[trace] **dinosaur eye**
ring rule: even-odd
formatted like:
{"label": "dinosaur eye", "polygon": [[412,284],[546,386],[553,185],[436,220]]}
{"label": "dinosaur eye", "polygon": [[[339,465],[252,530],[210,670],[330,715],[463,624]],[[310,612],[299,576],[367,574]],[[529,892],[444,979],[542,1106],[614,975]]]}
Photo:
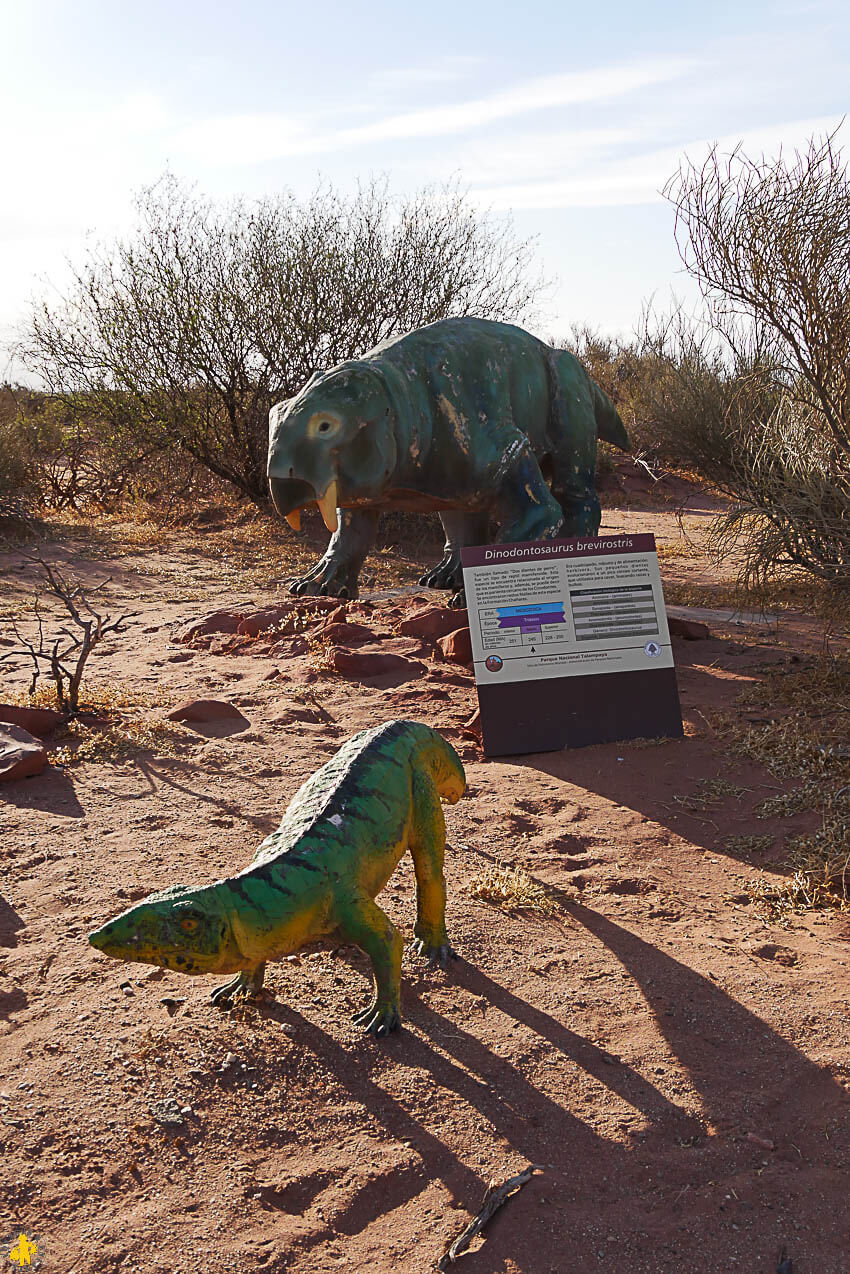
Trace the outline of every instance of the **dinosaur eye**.
{"label": "dinosaur eye", "polygon": [[330,421],[324,420],[319,424],[318,428],[320,433],[326,433],[330,431],[331,425]]}
{"label": "dinosaur eye", "polygon": [[183,931],[187,933],[192,933],[196,931],[199,923],[196,918],[187,916],[180,921],[180,926]]}

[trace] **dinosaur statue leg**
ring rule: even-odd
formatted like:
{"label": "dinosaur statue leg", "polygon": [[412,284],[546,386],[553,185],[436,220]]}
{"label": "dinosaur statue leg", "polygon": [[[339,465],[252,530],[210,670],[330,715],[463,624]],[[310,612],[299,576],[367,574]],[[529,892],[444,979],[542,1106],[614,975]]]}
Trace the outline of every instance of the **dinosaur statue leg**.
{"label": "dinosaur statue leg", "polygon": [[417,954],[427,956],[431,966],[438,963],[444,968],[448,959],[456,956],[450,946],[445,924],[446,886],[443,869],[445,842],[445,819],[437,790],[431,778],[426,773],[416,771],[413,782],[413,817],[410,838],[410,845],[417,885],[417,914],[414,949]]}
{"label": "dinosaur statue leg", "polygon": [[[500,525],[496,541],[502,543],[513,543],[554,538],[560,534],[564,519],[563,510],[551,492],[528,440],[523,434],[517,433],[506,439],[502,463],[494,477],[495,495],[492,511]],[[464,592],[461,588],[450,600],[450,607],[462,607],[466,605]]]}
{"label": "dinosaur statue leg", "polygon": [[316,565],[302,577],[291,582],[289,592],[297,594],[330,595],[353,599],[357,596],[359,572],[366,557],[374,544],[378,521],[378,511],[337,509],[338,529],[331,537],[326,553]]}
{"label": "dinosaur statue leg", "polygon": [[497,543],[514,543],[555,538],[561,532],[563,512],[558,502],[551,493],[528,441],[523,435],[519,435],[506,450],[494,511],[500,523]]}
{"label": "dinosaur statue leg", "polygon": [[359,896],[345,907],[344,919],[340,921],[339,930],[345,940],[359,947],[369,958],[372,964],[375,982],[373,998],[365,1008],[354,1016],[354,1021],[366,1031],[381,1036],[397,1028],[400,1023],[400,983],[403,942],[401,934],[388,917],[369,896]]}
{"label": "dinosaur statue leg", "polygon": [[255,997],[259,995],[263,987],[265,968],[264,961],[252,970],[244,970],[228,983],[217,988],[211,993],[210,998],[213,1004],[219,1007],[227,1007],[232,1001],[234,997]]}
{"label": "dinosaur statue leg", "polygon": [[580,536],[595,536],[598,532],[601,519],[601,510],[595,487],[597,452],[597,441],[595,435],[589,435],[583,446],[571,446],[569,450],[555,456],[553,461],[552,494],[561,506],[564,517],[564,523],[559,535],[564,538]]}
{"label": "dinosaur statue leg", "polygon": [[462,585],[461,548],[489,542],[489,513],[468,513],[445,511],[439,515],[445,532],[444,556],[437,566],[423,575],[418,582],[428,587],[443,589],[459,589]]}

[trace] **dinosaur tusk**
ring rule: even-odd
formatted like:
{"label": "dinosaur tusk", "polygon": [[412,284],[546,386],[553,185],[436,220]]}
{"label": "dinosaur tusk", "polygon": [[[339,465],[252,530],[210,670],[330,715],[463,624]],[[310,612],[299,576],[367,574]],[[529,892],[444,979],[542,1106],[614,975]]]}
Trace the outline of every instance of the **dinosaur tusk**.
{"label": "dinosaur tusk", "polygon": [[286,515],[285,519],[292,529],[296,532],[300,532],[301,528],[301,510],[297,509]]}
{"label": "dinosaur tusk", "polygon": [[320,512],[326,527],[331,533],[335,533],[338,529],[337,506],[337,499],[338,483],[334,479],[329,485],[323,496],[319,497],[317,501]]}

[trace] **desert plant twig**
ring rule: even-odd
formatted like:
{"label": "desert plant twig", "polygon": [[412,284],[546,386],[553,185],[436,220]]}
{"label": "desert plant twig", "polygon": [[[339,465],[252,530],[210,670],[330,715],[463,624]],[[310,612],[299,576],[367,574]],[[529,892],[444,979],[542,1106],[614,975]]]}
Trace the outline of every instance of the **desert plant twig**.
{"label": "desert plant twig", "polygon": [[29,695],[34,695],[40,677],[46,672],[54,682],[58,709],[70,717],[79,711],[79,691],[87,661],[93,650],[106,636],[126,631],[123,626],[133,615],[129,612],[113,616],[94,609],[89,595],[101,592],[111,580],[107,580],[86,592],[81,583],[67,579],[43,557],[40,551],[24,554],[25,561],[36,566],[41,573],[46,593],[61,602],[69,618],[56,634],[47,635],[42,608],[43,595],[37,592],[32,604],[37,626],[37,635],[28,636],[22,632],[16,621],[12,621],[12,629],[21,645],[4,654],[3,659],[25,654],[31,661],[32,667]]}

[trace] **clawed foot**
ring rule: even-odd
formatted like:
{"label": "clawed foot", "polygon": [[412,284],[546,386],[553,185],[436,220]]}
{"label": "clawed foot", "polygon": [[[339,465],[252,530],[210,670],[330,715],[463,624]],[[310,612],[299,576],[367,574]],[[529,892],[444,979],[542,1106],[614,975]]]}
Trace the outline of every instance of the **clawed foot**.
{"label": "clawed foot", "polygon": [[382,1006],[373,1000],[367,1007],[353,1016],[354,1023],[362,1027],[365,1032],[381,1037],[397,1029],[400,1025],[400,1016],[397,1003]]}
{"label": "clawed foot", "polygon": [[451,597],[448,604],[451,609],[466,609],[467,606],[464,589],[461,589]]}
{"label": "clawed foot", "polygon": [[228,983],[216,988],[211,992],[210,999],[214,1006],[224,1009],[231,1007],[234,999],[260,998],[263,993],[262,974],[258,977],[254,971],[243,971]]}
{"label": "clawed foot", "polygon": [[428,961],[428,967],[432,968],[438,965],[444,969],[448,967],[448,961],[460,958],[447,941],[440,944],[434,944],[425,939],[417,938],[413,944],[413,951],[418,956],[426,957]]}
{"label": "clawed foot", "polygon": [[332,580],[324,581],[320,578],[305,577],[291,582],[289,586],[289,592],[296,595],[333,596],[352,601],[357,591],[350,589],[348,584]]}
{"label": "clawed foot", "polygon": [[422,576],[419,583],[424,586],[437,589],[456,589],[462,581],[462,574],[460,560],[456,554],[445,556],[437,566]]}

